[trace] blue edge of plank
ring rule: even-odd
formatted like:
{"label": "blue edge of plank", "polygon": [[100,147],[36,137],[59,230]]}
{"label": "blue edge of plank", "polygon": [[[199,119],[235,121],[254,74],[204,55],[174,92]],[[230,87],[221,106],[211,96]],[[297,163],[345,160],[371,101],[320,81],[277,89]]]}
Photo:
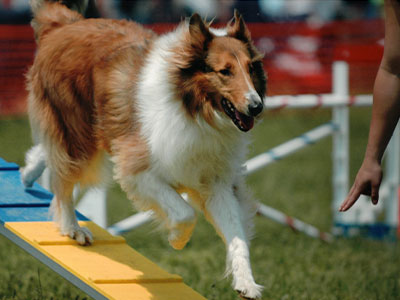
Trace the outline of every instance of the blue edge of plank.
{"label": "blue edge of plank", "polygon": [[[4,224],[6,222],[26,222],[51,221],[51,217],[49,213],[49,208],[53,195],[48,191],[36,183],[30,188],[25,188],[22,183],[19,170],[19,166],[17,164],[8,162],[1,158],[0,159],[0,224]],[[81,221],[86,221],[90,220],[77,211],[76,210],[77,219]]]}

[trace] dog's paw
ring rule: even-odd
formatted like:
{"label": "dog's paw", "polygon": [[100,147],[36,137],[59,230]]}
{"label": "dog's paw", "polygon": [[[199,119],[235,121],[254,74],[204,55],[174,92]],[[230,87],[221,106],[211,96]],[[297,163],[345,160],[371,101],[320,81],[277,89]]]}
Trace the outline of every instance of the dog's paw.
{"label": "dog's paw", "polygon": [[84,245],[84,246],[91,245],[93,242],[93,238],[92,234],[88,228],[82,227],[76,226],[78,227],[74,227],[66,229],[62,229],[61,232],[62,235],[68,236],[73,239],[74,239],[79,243],[77,244]]}
{"label": "dog's paw", "polygon": [[193,222],[187,222],[178,224],[171,228],[169,233],[168,240],[170,244],[174,249],[179,250],[183,249],[187,243],[190,239],[195,225],[195,221]]}
{"label": "dog's paw", "polygon": [[256,284],[253,280],[238,280],[235,285],[234,288],[238,293],[240,298],[246,300],[250,300],[261,299],[261,293],[263,289],[264,288],[260,285]]}

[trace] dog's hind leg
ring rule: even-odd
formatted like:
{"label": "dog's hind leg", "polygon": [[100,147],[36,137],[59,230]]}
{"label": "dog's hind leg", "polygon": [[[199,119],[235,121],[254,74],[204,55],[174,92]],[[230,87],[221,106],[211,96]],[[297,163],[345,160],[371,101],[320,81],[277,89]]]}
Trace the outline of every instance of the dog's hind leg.
{"label": "dog's hind leg", "polygon": [[232,274],[233,278],[233,287],[239,293],[241,297],[248,299],[258,299],[261,295],[262,286],[256,284],[253,278],[250,264],[248,243],[240,204],[234,193],[232,185],[219,184],[214,187],[213,193],[206,203],[205,210],[205,216],[214,226],[225,242],[227,250],[227,274]]}
{"label": "dog's hind leg", "polygon": [[151,173],[151,171],[146,171],[133,176],[126,176],[118,179],[122,188],[137,207],[141,210],[147,210],[152,209],[160,219],[164,221],[166,226],[169,230],[169,234],[168,239],[171,246],[176,249],[182,249],[190,239],[196,222],[196,214],[194,209],[182,198],[180,194],[167,183],[156,175]]}
{"label": "dog's hind leg", "polygon": [[21,175],[22,181],[25,187],[31,187],[36,180],[40,177],[46,167],[46,154],[45,150],[42,145],[43,144],[39,144],[32,147],[26,154],[25,160],[26,164],[25,168],[21,168]]}
{"label": "dog's hind leg", "polygon": [[93,238],[91,232],[86,228],[80,227],[77,221],[74,209],[73,202],[73,193],[74,183],[72,182],[65,181],[55,174],[52,174],[51,178],[52,182],[53,191],[55,195],[51,203],[50,212],[52,215],[54,220],[59,226],[60,231],[62,235],[68,236],[74,239],[81,245],[89,245],[93,242]]}

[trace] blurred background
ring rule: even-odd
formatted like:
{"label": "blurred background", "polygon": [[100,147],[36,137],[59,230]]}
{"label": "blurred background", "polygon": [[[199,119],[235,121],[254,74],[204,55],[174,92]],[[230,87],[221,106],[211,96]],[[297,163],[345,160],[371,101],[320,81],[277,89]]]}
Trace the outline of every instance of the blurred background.
{"label": "blurred background", "polygon": [[[264,65],[269,74],[269,82],[268,95],[282,94],[327,93],[331,91],[331,65],[334,60],[344,59],[350,63],[351,93],[370,93],[373,82],[383,49],[383,23],[381,19],[383,0],[360,1],[356,0],[265,0],[254,1],[234,0],[147,0],[134,1],[130,0],[97,0],[98,12],[89,12],[89,16],[100,16],[110,18],[127,18],[147,25],[160,33],[170,30],[176,23],[195,12],[199,13],[205,18],[211,20],[218,26],[229,21],[235,8],[239,10],[248,24],[256,45],[265,56]],[[28,65],[32,63],[35,46],[29,27],[0,27],[0,113],[19,113],[24,111],[23,101],[25,97],[24,88],[24,74]],[[31,16],[27,0],[0,0],[0,24],[29,24]]]}
{"label": "blurred background", "polygon": [[[243,15],[258,49],[265,54],[264,66],[268,73],[268,96],[281,95],[322,94],[332,92],[332,63],[338,59],[349,63],[350,95],[371,94],[375,77],[383,51],[384,28],[383,23],[383,0],[358,1],[348,0],[262,0],[256,1],[222,0],[139,0],[97,0],[98,11],[88,11],[88,17],[126,18],[139,22],[161,34],[174,28],[179,21],[195,12],[214,22],[214,26],[222,26],[231,19],[235,8]],[[298,233],[266,218],[257,217],[255,233],[251,249],[255,280],[264,286],[263,299],[296,300],[300,299],[337,300],[400,299],[400,247],[396,239],[381,240],[369,237],[337,238],[331,245]],[[332,140],[328,138],[249,176],[247,181],[256,199],[263,203],[315,226],[324,231],[330,231],[333,223],[332,192]],[[24,165],[24,152],[32,145],[26,107],[25,74],[32,63],[36,47],[29,23],[31,18],[28,0],[0,0],[0,157]],[[230,286],[230,280],[223,277],[225,261],[224,244],[211,227],[201,216],[191,241],[182,251],[175,251],[168,244],[165,232],[161,232],[151,223],[124,234],[129,244],[170,272],[181,275],[186,283],[209,299],[222,300],[239,299]],[[0,236],[0,299],[88,299],[87,296],[5,239]],[[249,151],[249,157],[261,153],[332,119],[331,109],[319,108],[315,109],[287,109],[267,112],[265,117],[252,132],[253,141]],[[371,107],[351,107],[350,114],[350,181],[352,181],[362,161],[367,139]],[[108,207],[107,223],[111,225],[131,215],[135,211],[118,185],[112,185],[108,192]]]}

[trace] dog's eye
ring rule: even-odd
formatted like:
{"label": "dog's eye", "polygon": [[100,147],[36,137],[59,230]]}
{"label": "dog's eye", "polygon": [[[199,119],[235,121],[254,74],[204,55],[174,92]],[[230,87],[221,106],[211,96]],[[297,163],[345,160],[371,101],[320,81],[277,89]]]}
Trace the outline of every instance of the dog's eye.
{"label": "dog's eye", "polygon": [[219,73],[225,76],[230,76],[232,74],[230,70],[231,69],[226,68],[221,70],[220,69]]}

